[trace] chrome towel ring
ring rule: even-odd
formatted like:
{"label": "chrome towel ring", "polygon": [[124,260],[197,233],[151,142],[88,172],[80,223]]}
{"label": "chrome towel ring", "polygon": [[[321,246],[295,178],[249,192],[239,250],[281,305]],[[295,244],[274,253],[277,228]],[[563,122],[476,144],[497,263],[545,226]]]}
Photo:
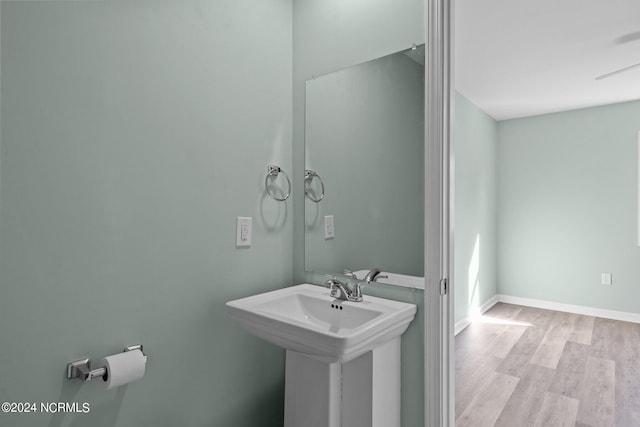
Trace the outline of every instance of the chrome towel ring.
{"label": "chrome towel ring", "polygon": [[[290,180],[288,176],[279,166],[275,165],[268,165],[267,174],[265,178],[265,189],[268,195],[272,198],[277,201],[284,201],[288,199],[291,193],[291,184]],[[269,188],[268,182],[270,177],[276,178],[281,172],[284,175],[287,181],[288,186],[288,190],[286,194],[281,198],[271,192]]]}
{"label": "chrome towel ring", "polygon": [[[311,170],[305,170],[304,189],[305,193],[310,200],[316,203],[322,201],[325,195],[325,189],[324,184],[322,179],[315,171]],[[308,187],[314,178],[316,178],[319,180],[321,187],[321,195],[317,198],[312,197],[313,192],[310,192]]]}

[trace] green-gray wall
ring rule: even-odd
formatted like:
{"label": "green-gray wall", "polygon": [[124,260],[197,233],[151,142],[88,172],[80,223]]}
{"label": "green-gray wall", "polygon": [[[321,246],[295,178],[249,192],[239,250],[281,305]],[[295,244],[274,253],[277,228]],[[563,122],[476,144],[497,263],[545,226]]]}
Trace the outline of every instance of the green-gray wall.
{"label": "green-gray wall", "polygon": [[[499,122],[498,274],[499,292],[504,294],[627,312],[640,313],[640,250],[637,239],[638,234],[637,141],[640,128],[640,101],[636,101]],[[601,272],[613,273],[613,286],[601,286]]]}
{"label": "green-gray wall", "polygon": [[[294,21],[293,70],[293,172],[295,176],[304,176],[304,128],[305,82],[315,75],[320,75],[406,49],[412,45],[424,43],[425,34],[424,21],[424,0],[409,0],[401,2],[390,0],[379,0],[373,3],[351,2],[340,0],[295,0],[293,6]],[[422,298],[423,292],[378,284],[375,289],[368,289],[369,293],[394,299],[413,302],[418,305],[419,314],[403,337],[402,344],[402,413],[403,427],[419,427],[423,426],[424,390],[424,378]],[[309,279],[305,276],[304,253],[304,194],[299,181],[295,191],[294,205],[294,278],[298,283]]]}
{"label": "green-gray wall", "polygon": [[[2,132],[0,274],[0,401],[31,402],[89,402],[90,414],[0,414],[0,426],[283,426],[284,351],[244,332],[227,318],[224,301],[292,284],[292,202],[277,203],[264,195],[263,184],[267,163],[276,163],[291,172],[292,62],[292,1],[219,0],[214,2],[137,0],[125,2],[1,2]],[[100,358],[142,342],[149,357],[144,380],[107,392],[96,381],[84,384],[64,379],[67,362],[84,357]],[[253,248],[235,249],[235,216],[253,216]]]}
{"label": "green-gray wall", "polygon": [[497,181],[498,123],[463,96],[456,92],[454,106],[454,123],[453,138],[455,158],[455,216],[454,220],[455,232],[454,254],[455,276],[455,322],[460,321],[476,313],[481,306],[497,293],[497,279],[496,274],[497,258],[496,235]]}
{"label": "green-gray wall", "polygon": [[[366,270],[376,267],[385,271],[422,277],[424,260],[424,96],[424,67],[403,53],[398,53],[309,80],[306,87],[305,165],[322,175],[327,193],[320,203],[305,199],[305,265],[307,270],[329,272]],[[336,236],[332,239],[324,239],[324,215],[335,215]]]}
{"label": "green-gray wall", "polygon": [[[640,314],[637,302],[640,298],[640,249],[637,245],[637,205],[638,195],[637,134],[640,129],[640,101],[608,105],[497,122],[458,93],[455,99],[454,132],[455,154],[455,294],[456,322],[465,319],[495,294],[500,294]],[[600,284],[602,272],[613,273],[613,287]]]}

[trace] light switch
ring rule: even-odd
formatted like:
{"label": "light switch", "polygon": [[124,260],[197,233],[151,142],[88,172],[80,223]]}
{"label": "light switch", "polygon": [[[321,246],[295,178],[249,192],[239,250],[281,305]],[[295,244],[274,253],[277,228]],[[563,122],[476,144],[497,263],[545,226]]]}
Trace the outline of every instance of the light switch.
{"label": "light switch", "polygon": [[236,236],[236,247],[250,247],[252,240],[252,217],[237,217]]}
{"label": "light switch", "polygon": [[325,239],[331,239],[335,237],[334,220],[334,216],[332,215],[327,215],[325,216],[324,217],[324,223]]}

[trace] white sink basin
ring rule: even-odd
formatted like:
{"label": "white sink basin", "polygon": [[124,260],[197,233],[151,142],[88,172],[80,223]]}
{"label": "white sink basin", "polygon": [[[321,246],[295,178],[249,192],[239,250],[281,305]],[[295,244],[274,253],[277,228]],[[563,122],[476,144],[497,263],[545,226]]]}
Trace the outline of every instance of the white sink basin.
{"label": "white sink basin", "polygon": [[337,361],[346,362],[376,348],[393,339],[402,335],[415,316],[416,305],[368,296],[361,302],[353,302],[338,300],[331,297],[328,289],[317,285],[303,284],[228,302],[226,305],[229,316],[251,333],[282,348],[313,356],[330,362]]}

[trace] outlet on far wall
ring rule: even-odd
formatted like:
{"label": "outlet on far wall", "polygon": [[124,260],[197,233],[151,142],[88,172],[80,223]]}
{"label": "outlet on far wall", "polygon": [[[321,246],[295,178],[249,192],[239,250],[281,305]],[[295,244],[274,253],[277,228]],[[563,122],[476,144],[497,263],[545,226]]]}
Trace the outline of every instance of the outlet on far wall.
{"label": "outlet on far wall", "polygon": [[602,273],[601,278],[601,284],[604,285],[611,286],[612,284],[612,274],[610,273]]}

